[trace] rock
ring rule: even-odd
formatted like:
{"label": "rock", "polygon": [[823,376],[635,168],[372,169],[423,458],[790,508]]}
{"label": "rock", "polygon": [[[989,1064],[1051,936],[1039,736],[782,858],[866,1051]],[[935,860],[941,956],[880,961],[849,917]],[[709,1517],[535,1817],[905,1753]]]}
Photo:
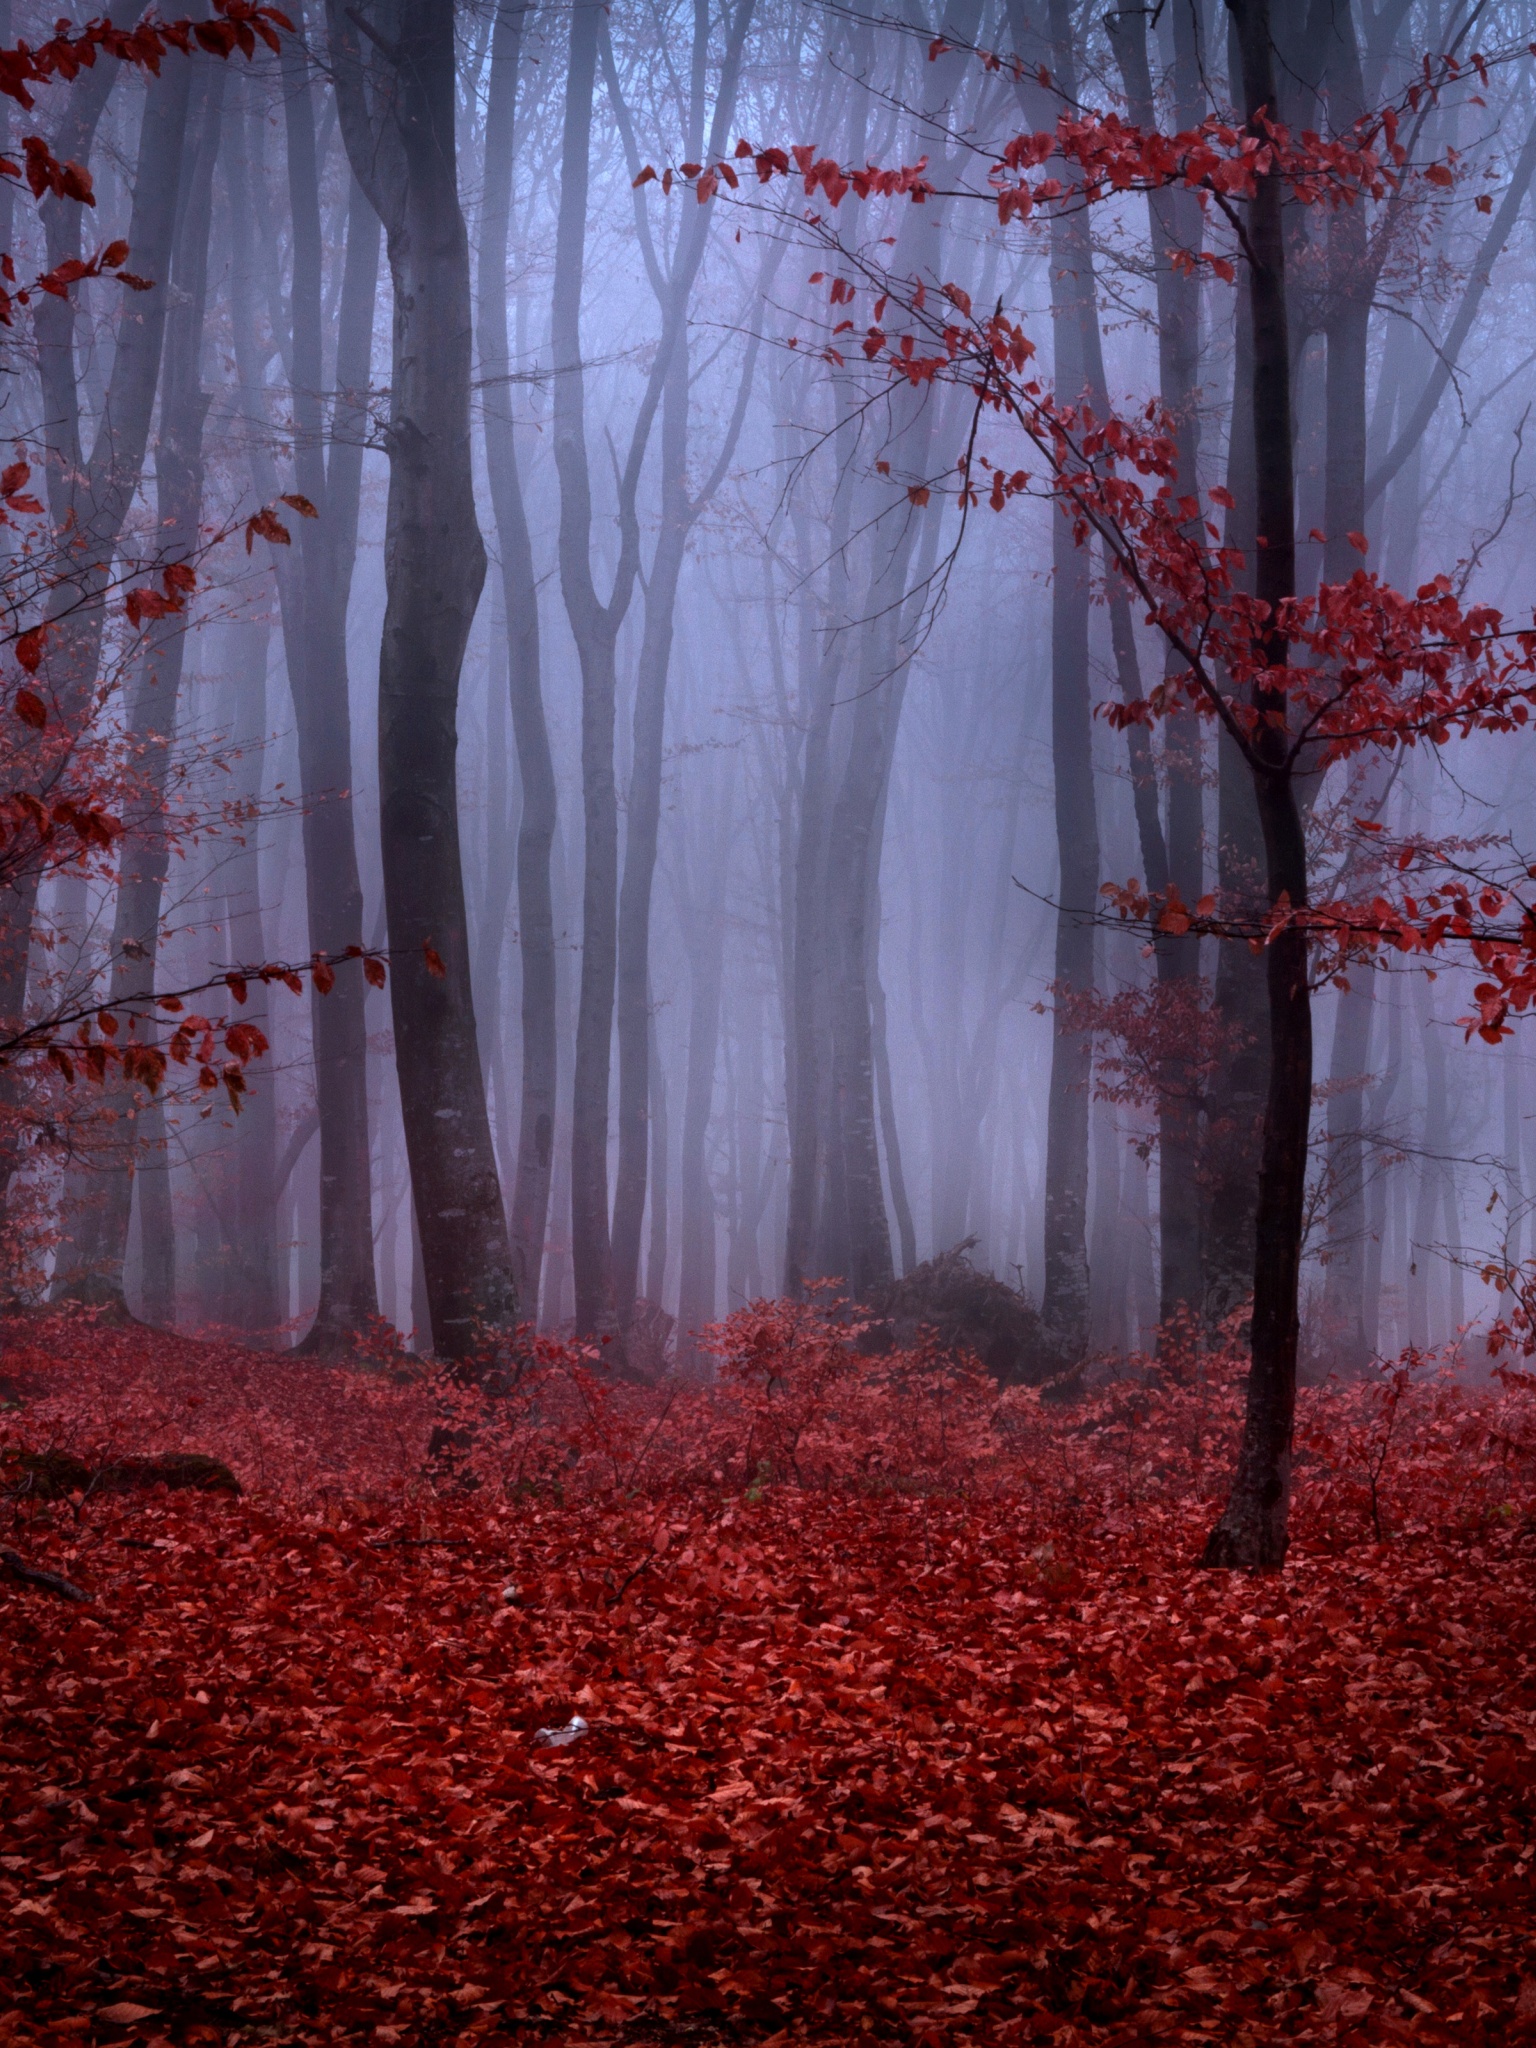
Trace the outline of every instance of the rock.
{"label": "rock", "polygon": [[1024,1294],[972,1265],[969,1255],[976,1241],[973,1237],[927,1261],[885,1289],[870,1305],[898,1346],[909,1347],[923,1329],[931,1331],[947,1351],[972,1353],[1001,1384],[1040,1385],[1056,1376],[1061,1369],[1048,1344],[1036,1308]]}
{"label": "rock", "polygon": [[39,1453],[15,1452],[6,1454],[4,1468],[10,1488],[44,1498],[60,1498],[76,1493],[123,1493],[147,1490],[160,1484],[172,1490],[190,1490],[239,1496],[243,1490],[229,1466],[206,1454],[188,1452],[143,1456],[126,1456],[93,1465],[62,1449]]}

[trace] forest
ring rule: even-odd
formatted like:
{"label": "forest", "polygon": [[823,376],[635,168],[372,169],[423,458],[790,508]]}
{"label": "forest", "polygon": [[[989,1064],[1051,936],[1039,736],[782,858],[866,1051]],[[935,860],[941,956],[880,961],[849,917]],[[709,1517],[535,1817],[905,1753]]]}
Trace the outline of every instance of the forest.
{"label": "forest", "polygon": [[0,1],[0,2043],[1007,2043],[1536,2042],[1536,1082],[1536,840],[1520,790],[1535,761],[1536,21],[1509,0],[364,0],[200,0],[188,10]]}

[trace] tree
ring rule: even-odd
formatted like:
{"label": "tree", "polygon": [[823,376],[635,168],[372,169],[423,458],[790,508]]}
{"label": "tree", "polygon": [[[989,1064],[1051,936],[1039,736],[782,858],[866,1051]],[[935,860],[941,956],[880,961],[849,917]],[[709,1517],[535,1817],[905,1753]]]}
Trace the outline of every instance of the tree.
{"label": "tree", "polygon": [[[284,646],[299,742],[303,789],[306,894],[311,945],[323,955],[344,955],[363,940],[363,902],[351,803],[353,778],[346,645],[347,608],[355,559],[379,261],[379,216],[354,178],[351,189],[335,355],[335,416],[328,436],[324,419],[322,359],[322,236],[312,100],[307,66],[296,36],[283,40],[282,71],[293,250],[291,350],[296,494],[316,516],[299,522],[298,564],[280,579]],[[357,968],[348,968],[326,993],[314,990],[311,1008],[320,1148],[320,1294],[306,1349],[327,1350],[363,1330],[377,1313],[366,1062],[365,983]],[[294,10],[298,37],[305,33],[303,0]]]}
{"label": "tree", "polygon": [[394,294],[386,608],[380,652],[380,799],[385,895],[395,972],[390,983],[402,1108],[435,1346],[448,1358],[468,1358],[487,1329],[510,1327],[516,1303],[501,1194],[484,1095],[472,997],[455,783],[456,711],[463,654],[484,578],[485,557],[473,500],[470,454],[471,315],[469,253],[456,176],[454,10],[425,0],[401,0],[366,19],[329,0],[327,16],[341,128],[354,175],[384,225]]}
{"label": "tree", "polygon": [[[1209,931],[1260,943],[1265,959],[1269,1064],[1258,1186],[1250,1362],[1244,1431],[1230,1497],[1204,1553],[1210,1565],[1277,1566],[1286,1555],[1298,1338],[1298,1293],[1312,1095],[1311,948],[1434,947],[1459,938],[1495,977],[1482,985],[1483,1029],[1495,1037],[1528,977],[1521,940],[1476,930],[1468,884],[1442,878],[1427,910],[1421,900],[1312,906],[1302,790],[1364,749],[1447,742],[1454,730],[1509,730],[1529,717],[1536,633],[1508,634],[1492,607],[1462,605],[1444,576],[1406,597],[1363,569],[1309,597],[1297,593],[1285,198],[1340,206],[1382,195],[1410,173],[1390,107],[1336,140],[1292,136],[1278,120],[1268,0],[1236,0],[1233,10],[1245,90],[1241,124],[1212,119],[1174,138],[1138,129],[1114,114],[1063,112],[1054,131],[1017,136],[995,155],[985,199],[1004,223],[1037,209],[1076,210],[1108,193],[1180,183],[1205,193],[1231,227],[1244,268],[1253,346],[1245,406],[1253,441],[1256,541],[1252,594],[1236,586],[1240,564],[1229,549],[1206,546],[1205,523],[1177,487],[1179,455],[1171,423],[1153,407],[1150,428],[1048,394],[1030,370],[1034,342],[1000,311],[975,315],[967,292],[850,252],[827,222],[821,234],[879,306],[862,349],[875,374],[899,389],[955,380],[972,394],[977,422],[999,413],[1019,429],[1043,472],[1041,488],[1070,515],[1079,545],[1096,536],[1177,659],[1156,692],[1115,712],[1121,724],[1197,706],[1221,725],[1247,767],[1264,836],[1264,916],[1257,925],[1223,926],[1210,899],[1188,907],[1172,884],[1156,906],[1138,889],[1115,891],[1122,908],[1153,932]],[[842,167],[808,149],[756,153],[761,181],[794,175],[836,207],[848,192],[926,203],[935,190],[924,165]],[[1031,487],[1031,472],[977,451],[974,431],[955,490],[965,511],[986,500],[997,512]],[[1073,185],[1028,175],[1058,154],[1076,166]],[[833,283],[834,307],[856,296],[845,274]],[[1205,252],[1220,274],[1233,272],[1227,257]],[[1423,175],[1443,183],[1447,168],[1432,162]]]}
{"label": "tree", "polygon": [[514,1190],[510,1222],[514,1272],[524,1312],[533,1320],[538,1314],[553,1161],[558,1062],[555,935],[550,866],[557,816],[556,783],[542,692],[537,584],[511,411],[511,365],[507,319],[506,268],[511,219],[518,67],[528,7],[500,1],[492,34],[485,140],[485,188],[478,254],[477,341],[484,395],[484,429],[488,480],[497,530],[504,613],[507,624],[510,703],[521,785],[516,877],[521,959],[522,1071]]}

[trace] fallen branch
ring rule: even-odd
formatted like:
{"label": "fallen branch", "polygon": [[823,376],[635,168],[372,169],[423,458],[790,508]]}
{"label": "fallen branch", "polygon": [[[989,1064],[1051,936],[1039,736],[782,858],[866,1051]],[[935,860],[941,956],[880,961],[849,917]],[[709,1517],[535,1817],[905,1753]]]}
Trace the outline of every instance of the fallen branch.
{"label": "fallen branch", "polygon": [[76,1603],[91,1603],[94,1596],[62,1575],[31,1565],[17,1553],[7,1548],[0,1548],[0,1560],[13,1577],[22,1582],[53,1593],[57,1596]]}

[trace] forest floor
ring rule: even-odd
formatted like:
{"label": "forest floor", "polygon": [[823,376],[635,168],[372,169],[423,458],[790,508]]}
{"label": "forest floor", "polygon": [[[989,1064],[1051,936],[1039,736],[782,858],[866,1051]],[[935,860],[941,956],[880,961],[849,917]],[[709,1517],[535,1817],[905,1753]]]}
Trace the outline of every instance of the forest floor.
{"label": "forest floor", "polygon": [[[1533,1789],[1536,1754],[1536,1382],[1397,1381],[1306,1396],[1294,1556],[1283,1573],[1254,1578],[1191,1568],[1231,1450],[1233,1382],[1116,1388],[1059,1411],[942,1376],[825,1377],[789,1439],[772,1436],[793,1377],[607,1403],[546,1348],[542,1394],[523,1410],[514,1481],[433,1489],[422,1481],[423,1387],[82,1322],[7,1325],[3,1546],[90,1593],[89,1603],[0,1575],[0,2043],[765,2043],[1536,2042]],[[26,1491],[17,1454],[64,1447],[85,1459],[187,1444],[232,1460],[246,1496],[96,1491],[50,1502]],[[839,1430],[867,1431],[884,1400],[897,1446],[882,1463],[854,1460]],[[578,1715],[587,1727],[561,1747],[537,1739]],[[556,1440],[553,1467],[527,1463],[532,1438]]]}

